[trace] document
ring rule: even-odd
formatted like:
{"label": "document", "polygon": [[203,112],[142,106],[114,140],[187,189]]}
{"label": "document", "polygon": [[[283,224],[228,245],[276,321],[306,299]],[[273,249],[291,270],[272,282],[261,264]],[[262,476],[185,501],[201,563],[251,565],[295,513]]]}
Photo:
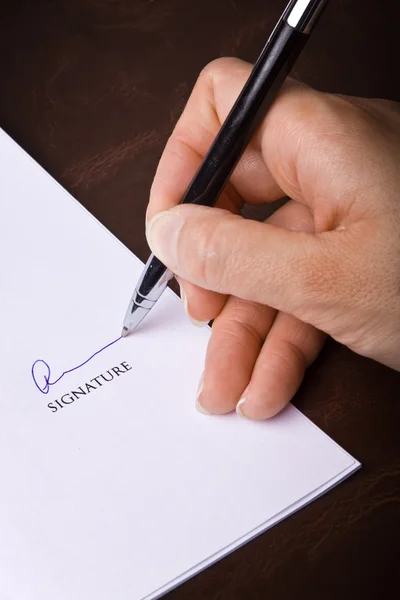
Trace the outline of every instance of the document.
{"label": "document", "polygon": [[234,414],[221,417],[201,416],[193,406],[211,330],[194,328],[184,313],[180,299],[169,288],[133,335],[120,339],[122,319],[143,264],[0,129],[0,205],[1,209],[0,264],[0,600],[140,600],[157,598],[302,507],[354,472],[361,465],[291,405],[275,419],[260,423],[249,422]]}

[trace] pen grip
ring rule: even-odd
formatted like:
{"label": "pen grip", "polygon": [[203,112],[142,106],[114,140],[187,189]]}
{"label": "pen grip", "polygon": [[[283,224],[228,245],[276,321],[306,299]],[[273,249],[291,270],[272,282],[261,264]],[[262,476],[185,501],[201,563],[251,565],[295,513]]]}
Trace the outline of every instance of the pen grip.
{"label": "pen grip", "polygon": [[281,20],[270,37],[240,94],[182,199],[181,203],[190,203],[208,206],[213,206],[216,202],[256,129],[260,124],[276,97],[284,81],[290,72],[309,36],[300,32]]}
{"label": "pen grip", "polygon": [[[181,203],[190,203],[208,206],[214,206],[236,165],[248,144],[252,135],[269,109],[305,44],[309,36],[300,32],[281,20],[270,37],[253,69],[251,74],[244,87],[182,199]],[[146,271],[146,276],[140,283],[138,290],[141,295],[147,297],[162,278],[169,274],[167,269],[157,257],[151,254]]]}
{"label": "pen grip", "polygon": [[[274,30],[253,69],[251,74],[244,87],[182,199],[181,203],[190,203],[208,206],[213,206],[217,201],[231,174],[248,144],[252,135],[266,114],[276,97],[283,83],[290,72],[309,36],[290,26],[282,19]],[[139,282],[138,292],[145,297],[152,293],[162,279],[172,276],[162,262],[152,254],[148,262],[145,277]]]}

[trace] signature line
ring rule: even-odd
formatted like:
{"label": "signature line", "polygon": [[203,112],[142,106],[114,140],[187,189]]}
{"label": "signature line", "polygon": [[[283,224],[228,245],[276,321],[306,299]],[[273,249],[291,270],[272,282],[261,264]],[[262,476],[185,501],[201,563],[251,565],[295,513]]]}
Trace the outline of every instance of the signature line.
{"label": "signature line", "polygon": [[[64,376],[77,370],[84,366],[96,356],[122,339],[122,335],[97,351],[86,360],[78,365],[70,369],[63,372],[58,378],[51,382],[51,370],[49,365],[44,359],[39,359],[34,362],[31,369],[32,378],[35,385],[42,394],[48,394],[51,386],[53,386],[59,382]],[[40,370],[41,374],[37,374],[38,370]],[[42,383],[39,381],[42,380]]]}

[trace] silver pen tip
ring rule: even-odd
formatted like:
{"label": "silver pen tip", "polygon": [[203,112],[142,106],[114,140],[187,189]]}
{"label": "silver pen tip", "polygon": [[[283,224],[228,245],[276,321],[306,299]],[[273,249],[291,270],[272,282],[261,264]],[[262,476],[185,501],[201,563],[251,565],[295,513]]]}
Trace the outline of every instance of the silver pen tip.
{"label": "silver pen tip", "polygon": [[123,322],[123,326],[121,334],[121,337],[126,337],[134,331],[150,311],[150,308],[145,308],[131,301],[130,305],[127,311],[125,318]]}

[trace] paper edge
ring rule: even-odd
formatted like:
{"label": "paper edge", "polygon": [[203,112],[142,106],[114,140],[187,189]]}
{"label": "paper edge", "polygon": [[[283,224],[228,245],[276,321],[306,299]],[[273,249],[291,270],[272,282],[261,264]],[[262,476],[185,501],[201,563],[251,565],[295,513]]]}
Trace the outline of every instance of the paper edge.
{"label": "paper edge", "polygon": [[[56,179],[19,144],[0,126],[0,133],[13,145],[32,163],[49,179],[56,184],[58,188],[74,202],[76,206],[88,215],[93,220],[110,236],[123,248],[125,252],[129,253],[134,260],[143,268],[145,263],[137,256],[114,234],[96,217]],[[171,288],[167,287],[168,292],[174,294],[172,295],[180,300],[180,298]]]}
{"label": "paper edge", "polygon": [[349,455],[348,455],[354,462],[324,484],[312,492],[303,497],[288,507],[263,523],[244,536],[233,542],[204,561],[198,564],[149,595],[145,596],[140,600],[157,600],[207,569],[240,548],[264,533],[288,517],[297,512],[332,489],[358,471],[361,467],[361,463]]}

